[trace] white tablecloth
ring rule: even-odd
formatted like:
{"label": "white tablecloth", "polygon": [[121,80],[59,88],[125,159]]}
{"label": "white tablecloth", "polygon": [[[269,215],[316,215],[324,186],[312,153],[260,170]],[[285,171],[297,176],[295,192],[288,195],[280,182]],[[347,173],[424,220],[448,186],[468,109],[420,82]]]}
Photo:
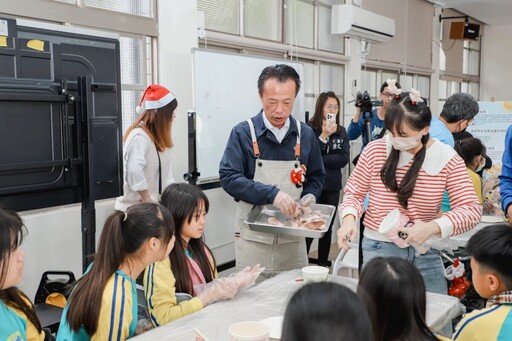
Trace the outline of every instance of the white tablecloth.
{"label": "white tablecloth", "polygon": [[[302,275],[300,270],[293,270],[280,274],[238,294],[233,300],[213,304],[200,311],[140,335],[133,339],[138,341],[147,340],[154,340],[193,341],[196,335],[192,329],[197,328],[212,341],[220,341],[229,340],[228,327],[235,322],[246,321],[257,321],[270,317],[284,315],[287,303],[295,291],[299,289],[303,284],[294,280]],[[427,324],[435,330],[439,330],[454,318],[462,313],[462,306],[457,298],[445,295],[427,293]],[[355,290],[357,285],[357,280],[345,277],[330,276],[330,280],[337,282]]]}

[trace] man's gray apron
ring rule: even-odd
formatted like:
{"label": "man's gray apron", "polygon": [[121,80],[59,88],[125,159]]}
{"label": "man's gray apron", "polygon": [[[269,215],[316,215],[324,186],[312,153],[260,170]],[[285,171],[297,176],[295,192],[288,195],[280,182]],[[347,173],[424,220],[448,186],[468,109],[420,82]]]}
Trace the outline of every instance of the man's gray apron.
{"label": "man's gray apron", "polygon": [[[236,265],[238,269],[259,264],[267,269],[259,276],[258,281],[272,277],[283,271],[300,268],[307,265],[308,261],[306,249],[305,238],[278,234],[264,233],[251,230],[244,221],[254,205],[240,201],[237,210],[236,220],[240,235],[235,239]],[[299,200],[302,189],[293,184],[290,177],[290,172],[300,164],[299,158],[300,154],[300,123],[297,119],[298,133],[296,148],[296,160],[286,161],[264,160],[260,159],[256,136],[252,121],[248,118],[255,156],[257,157],[254,176],[254,181],[275,186],[287,193],[295,200]]]}

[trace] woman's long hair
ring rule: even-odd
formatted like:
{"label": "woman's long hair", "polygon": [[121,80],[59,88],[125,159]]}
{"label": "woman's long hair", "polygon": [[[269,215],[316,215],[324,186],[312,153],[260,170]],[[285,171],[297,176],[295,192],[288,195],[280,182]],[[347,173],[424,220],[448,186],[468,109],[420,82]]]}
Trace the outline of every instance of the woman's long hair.
{"label": "woman's long hair", "polygon": [[32,305],[26,302],[30,301],[24,293],[16,287],[12,287],[3,289],[7,277],[7,273],[9,266],[10,258],[12,254],[21,244],[26,230],[22,220],[16,212],[0,208],[0,299],[5,305],[21,311],[40,333],[42,332],[41,324]]}
{"label": "woman's long hair", "polygon": [[[397,183],[396,174],[396,170],[400,156],[400,151],[392,149],[386,161],[380,171],[381,180],[390,191],[397,193],[399,203],[403,208],[407,209],[409,199],[413,194],[417,178],[425,158],[429,137],[429,133],[421,137],[422,148],[415,155],[411,166],[404,176],[400,184]],[[393,99],[385,115],[385,127],[387,131],[393,131],[399,134],[403,132],[403,127],[406,126],[416,131],[419,131],[430,126],[431,117],[431,112],[424,98],[424,102],[412,102],[408,92],[402,92],[401,95]]]}
{"label": "woman's long hair", "polygon": [[405,260],[395,257],[380,257],[370,260],[363,268],[359,281],[357,292],[368,308],[371,318],[376,341],[419,340],[425,341],[430,340],[438,340],[434,333],[430,330],[425,321],[426,315],[426,292],[423,277],[415,266]]}
{"label": "woman's long hair", "polygon": [[340,124],[339,122],[340,118],[339,118],[341,110],[340,102],[339,98],[335,94],[335,93],[331,91],[322,92],[319,96],[316,102],[315,108],[315,112],[313,116],[309,121],[310,126],[314,127],[317,130],[322,131],[323,124],[324,120],[323,111],[325,104],[329,98],[334,98],[337,102],[338,108],[339,106],[338,112],[336,116],[336,123],[338,126],[338,133],[340,128],[339,129]]}
{"label": "woman's long hair", "polygon": [[146,132],[154,143],[158,151],[161,152],[167,148],[171,148],[173,145],[171,135],[171,127],[174,116],[174,112],[178,104],[177,100],[176,98],[162,108],[145,110],[138,118],[128,129],[125,134],[123,140],[125,141],[132,130],[136,128],[141,128]]}
{"label": "woman's long hair", "polygon": [[[163,192],[161,198],[161,204],[169,209],[175,222],[176,230],[176,239],[175,246],[169,256],[171,265],[171,269],[176,279],[175,287],[177,292],[185,292],[191,295],[194,295],[193,285],[185,252],[187,248],[192,257],[198,264],[204,276],[207,283],[213,280],[216,267],[212,252],[204,242],[202,238],[196,239],[191,237],[187,245],[181,236],[185,224],[199,218],[197,210],[198,210],[202,201],[207,213],[209,209],[209,202],[207,197],[198,187],[183,183],[175,183],[167,187]],[[210,259],[210,256],[213,260],[213,265]]]}
{"label": "woman's long hair", "polygon": [[107,218],[99,241],[98,250],[90,269],[77,283],[70,297],[66,319],[72,330],[78,331],[82,326],[91,337],[97,330],[103,292],[108,281],[121,265],[129,256],[133,256],[138,252],[145,241],[151,238],[156,238],[162,241],[163,245],[167,245],[174,234],[174,226],[171,214],[166,208],[154,203],[147,203],[134,204],[125,213],[117,211]]}

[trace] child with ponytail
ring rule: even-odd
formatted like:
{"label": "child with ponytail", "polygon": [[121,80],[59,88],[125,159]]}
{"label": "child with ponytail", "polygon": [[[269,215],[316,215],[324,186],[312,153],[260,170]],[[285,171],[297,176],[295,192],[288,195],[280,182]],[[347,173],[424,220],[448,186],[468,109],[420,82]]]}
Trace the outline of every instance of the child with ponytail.
{"label": "child with ponytail", "polygon": [[117,211],[108,218],[103,229],[94,261],[87,272],[77,283],[73,290],[62,316],[57,340],[124,340],[133,336],[137,325],[137,306],[136,279],[139,275],[148,265],[166,258],[174,246],[174,224],[170,212],[164,207],[155,203],[140,203],[129,207],[125,213]]}
{"label": "child with ponytail", "polygon": [[[262,271],[258,265],[253,268],[246,268],[240,272],[229,277],[217,278],[216,264],[213,254],[203,240],[205,224],[205,217],[209,209],[209,202],[207,197],[198,187],[183,183],[175,183],[167,187],[162,194],[161,204],[170,209],[176,228],[176,246],[164,261],[157,262],[149,266],[144,275],[144,285],[146,298],[151,319],[154,326],[162,325],[199,310],[205,306],[216,301],[233,298],[240,289],[252,284]],[[194,297],[190,300],[177,304],[176,292],[186,293]]]}
{"label": "child with ponytail", "polygon": [[[420,246],[432,236],[447,237],[465,232],[473,228],[480,220],[482,210],[466,170],[464,162],[451,147],[429,137],[431,113],[425,101],[414,88],[409,93],[387,88],[396,94],[385,115],[385,129],[390,133],[383,138],[372,142],[364,149],[356,167],[349,178],[344,189],[345,194],[339,208],[341,225],[338,231],[338,243],[340,247],[349,248],[348,240],[354,240],[357,230],[356,217],[361,217],[364,208],[363,201],[369,192],[369,204],[363,222],[365,227],[362,245],[364,264],[376,257],[396,256],[412,262],[423,275],[427,291],[446,294],[447,290],[443,264],[439,254],[431,250],[418,255],[411,245]],[[384,234],[379,232],[379,227],[386,216],[395,208],[411,222],[398,228],[399,236],[405,238],[405,246],[401,243],[395,244]],[[449,195],[453,209],[438,217],[445,190]]]}
{"label": "child with ponytail", "polygon": [[20,246],[24,236],[24,226],[22,220],[16,212],[4,209],[0,209],[0,340],[28,340],[26,341],[44,340],[44,333],[33,306],[31,302],[23,292],[16,287],[21,281],[21,277],[23,272],[23,263],[24,253]]}

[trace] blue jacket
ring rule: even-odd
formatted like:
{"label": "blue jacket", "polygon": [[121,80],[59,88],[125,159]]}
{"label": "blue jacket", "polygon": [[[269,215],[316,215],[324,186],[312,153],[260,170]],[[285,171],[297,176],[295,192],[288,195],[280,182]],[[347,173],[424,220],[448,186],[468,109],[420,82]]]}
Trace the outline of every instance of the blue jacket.
{"label": "blue jacket", "polygon": [[500,191],[502,207],[505,214],[507,213],[507,208],[512,202],[512,124],[508,129],[506,135],[504,143],[505,143],[505,149],[502,158],[502,171],[499,177],[500,181]]}
{"label": "blue jacket", "polygon": [[[366,126],[362,113],[357,123],[351,121],[347,130],[348,138],[353,141],[362,135],[362,149],[370,142],[367,135],[366,130]],[[372,140],[379,138],[381,132],[384,127],[384,121],[379,118],[377,112],[379,111],[375,108],[372,112],[372,118],[370,122],[370,127],[372,136]]]}
{"label": "blue jacket", "polygon": [[342,187],[341,169],[349,162],[350,152],[350,146],[346,130],[343,126],[339,126],[339,130],[331,135],[326,143],[324,143],[318,138],[321,134],[321,130],[312,127],[317,137],[317,141],[320,147],[323,161],[326,173],[323,189],[323,191],[339,191]]}
{"label": "blue jacket", "polygon": [[[253,181],[256,161],[253,151],[250,130],[247,122],[243,121],[233,128],[227,143],[219,168],[220,182],[223,189],[234,198],[255,205],[272,204],[279,191],[277,187]],[[300,162],[307,167],[306,178],[301,196],[311,193],[318,199],[322,190],[325,172],[320,149],[315,135],[312,129],[304,123],[301,123],[301,147]],[[260,113],[251,119],[254,125],[262,160],[295,160],[294,148],[298,131],[295,119],[290,115],[290,129],[280,144],[273,133],[265,127],[262,116],[264,111],[260,111]]]}

